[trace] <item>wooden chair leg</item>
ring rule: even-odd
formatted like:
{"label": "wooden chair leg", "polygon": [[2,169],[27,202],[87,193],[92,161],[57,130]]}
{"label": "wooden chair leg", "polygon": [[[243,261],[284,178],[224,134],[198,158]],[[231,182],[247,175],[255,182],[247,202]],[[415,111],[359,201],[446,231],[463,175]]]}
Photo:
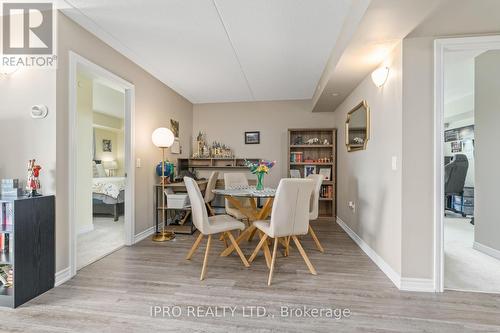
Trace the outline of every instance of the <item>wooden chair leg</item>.
{"label": "wooden chair leg", "polygon": [[226,238],[225,233],[222,233],[219,239],[223,241],[225,246],[226,249],[228,247],[228,243]]}
{"label": "wooden chair leg", "polygon": [[190,260],[195,252],[199,246],[201,242],[204,235],[200,233],[199,235],[193,244],[192,247],[188,253],[186,257],[186,260]]}
{"label": "wooden chair leg", "polygon": [[200,280],[204,280],[206,273],[208,257],[209,252],[210,248],[212,235],[208,235],[208,238],[206,247],[205,254],[203,262],[202,270],[200,278]]}
{"label": "wooden chair leg", "polygon": [[286,248],[286,256],[289,256],[290,246],[290,242],[291,238],[289,235],[286,240],[287,245]]}
{"label": "wooden chair leg", "polygon": [[207,202],[206,205],[208,209],[209,214],[210,216],[214,216],[215,214],[215,209],[214,211],[213,207],[211,207],[210,203]]}
{"label": "wooden chair leg", "polygon": [[250,234],[248,238],[248,242],[251,242],[253,240],[253,236],[254,237],[257,230],[258,229],[254,229],[252,233]]}
{"label": "wooden chair leg", "polygon": [[236,250],[242,261],[246,268],[250,266],[240,247],[239,246],[233,236],[230,232],[228,232],[226,233],[230,240]]}
{"label": "wooden chair leg", "polygon": [[268,241],[270,241],[270,239],[268,236],[266,240],[263,244],[263,250],[266,262],[267,267],[270,268],[271,258],[271,253],[269,247]]}
{"label": "wooden chair leg", "polygon": [[296,246],[304,260],[311,273],[314,275],[317,275],[317,273],[314,267],[310,261],[301,244],[297,237],[294,234],[292,237]]}
{"label": "wooden chair leg", "polygon": [[317,248],[320,252],[324,253],[324,249],[319,241],[319,240],[316,235],[312,227],[310,225],[309,227],[309,232],[315,243]]}
{"label": "wooden chair leg", "polygon": [[248,261],[249,261],[251,264],[257,255],[259,251],[262,247],[264,243],[267,240],[268,236],[267,234],[264,234],[264,236],[262,236],[260,241],[252,254]]}
{"label": "wooden chair leg", "polygon": [[277,236],[274,241],[274,244],[272,257],[271,262],[269,275],[268,282],[268,286],[272,285],[271,284],[273,274],[274,270],[274,264],[275,266],[277,247],[279,241]]}

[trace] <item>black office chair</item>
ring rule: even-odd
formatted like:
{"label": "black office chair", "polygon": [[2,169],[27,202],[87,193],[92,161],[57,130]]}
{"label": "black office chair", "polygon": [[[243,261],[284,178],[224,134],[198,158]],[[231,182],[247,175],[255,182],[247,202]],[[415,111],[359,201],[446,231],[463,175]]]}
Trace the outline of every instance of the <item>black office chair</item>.
{"label": "black office chair", "polygon": [[452,158],[451,162],[445,165],[445,176],[444,180],[445,184],[445,195],[447,199],[447,209],[457,212],[453,208],[450,199],[452,195],[460,195],[462,198],[462,210],[459,212],[465,217],[463,209],[463,194],[465,182],[469,164],[468,160],[466,155],[462,154],[457,154]]}

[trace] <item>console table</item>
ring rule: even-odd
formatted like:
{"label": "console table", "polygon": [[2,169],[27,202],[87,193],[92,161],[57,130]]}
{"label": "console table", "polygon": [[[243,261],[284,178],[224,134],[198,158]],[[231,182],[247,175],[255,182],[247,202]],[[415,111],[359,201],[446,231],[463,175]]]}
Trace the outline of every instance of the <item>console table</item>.
{"label": "console table", "polygon": [[[193,234],[196,229],[190,218],[191,212],[191,207],[175,208],[168,207],[168,200],[166,200],[167,206],[162,208],[161,194],[162,190],[162,184],[155,184],[155,221],[157,227],[161,222],[168,223],[168,219],[172,213],[185,212],[184,216],[178,224],[166,224],[164,228],[177,234]],[[177,182],[164,185],[166,189],[170,189],[173,193],[178,192],[187,192],[184,182]],[[208,182],[207,180],[198,180],[197,183],[201,191],[204,191]],[[166,221],[160,221],[162,214],[161,215],[163,209],[166,213],[165,215]]]}

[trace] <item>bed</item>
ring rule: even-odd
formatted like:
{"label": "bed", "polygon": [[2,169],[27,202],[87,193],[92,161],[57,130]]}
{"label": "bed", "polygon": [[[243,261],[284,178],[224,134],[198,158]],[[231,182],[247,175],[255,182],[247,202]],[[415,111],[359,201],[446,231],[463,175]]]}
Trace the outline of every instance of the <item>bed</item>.
{"label": "bed", "polygon": [[106,174],[98,173],[94,173],[94,176],[92,185],[93,207],[93,216],[104,215],[111,215],[114,217],[114,221],[118,221],[119,217],[123,212],[125,195],[126,179],[125,177],[105,177]]}

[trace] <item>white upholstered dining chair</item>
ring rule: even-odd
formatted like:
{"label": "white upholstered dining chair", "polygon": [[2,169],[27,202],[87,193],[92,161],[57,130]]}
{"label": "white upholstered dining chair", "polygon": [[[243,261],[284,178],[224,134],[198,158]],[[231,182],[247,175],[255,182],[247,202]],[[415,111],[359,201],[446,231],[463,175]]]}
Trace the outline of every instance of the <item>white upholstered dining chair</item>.
{"label": "white upholstered dining chair", "polygon": [[210,176],[207,183],[204,195],[204,201],[207,207],[209,212],[211,216],[215,215],[215,212],[211,205],[211,203],[215,197],[215,195],[213,192],[214,188],[215,189],[219,173],[217,171],[213,171]]}
{"label": "white upholstered dining chair", "polygon": [[[314,189],[311,198],[310,209],[309,220],[312,221],[317,219],[319,214],[319,199],[321,187],[324,177],[323,175],[317,174],[311,174],[306,178],[311,179],[315,182]],[[308,232],[310,234],[314,241],[318,250],[323,253],[324,249],[310,224]]]}
{"label": "white upholstered dining chair", "polygon": [[318,274],[311,263],[300,242],[296,235],[304,235],[308,233],[309,221],[310,202],[315,183],[310,179],[282,179],[277,189],[272,210],[270,222],[266,221],[255,221],[254,224],[262,234],[261,240],[250,257],[249,262],[252,262],[264,244],[267,246],[267,238],[274,238],[274,244],[268,280],[268,285],[271,284],[276,258],[278,242],[285,241],[290,235],[293,240],[298,250],[310,271],[314,275]]}
{"label": "white upholstered dining chair", "polygon": [[223,234],[227,236],[235,248],[243,263],[248,268],[249,264],[243,253],[231,233],[232,230],[242,230],[246,227],[243,223],[227,215],[208,216],[206,206],[203,197],[197,184],[192,178],[184,177],[184,182],[187,189],[191,205],[192,215],[192,219],[194,224],[200,233],[186,257],[187,261],[191,259],[194,253],[199,246],[204,236],[208,236],[200,279],[201,281],[205,278],[207,267],[207,261],[213,234]]}

